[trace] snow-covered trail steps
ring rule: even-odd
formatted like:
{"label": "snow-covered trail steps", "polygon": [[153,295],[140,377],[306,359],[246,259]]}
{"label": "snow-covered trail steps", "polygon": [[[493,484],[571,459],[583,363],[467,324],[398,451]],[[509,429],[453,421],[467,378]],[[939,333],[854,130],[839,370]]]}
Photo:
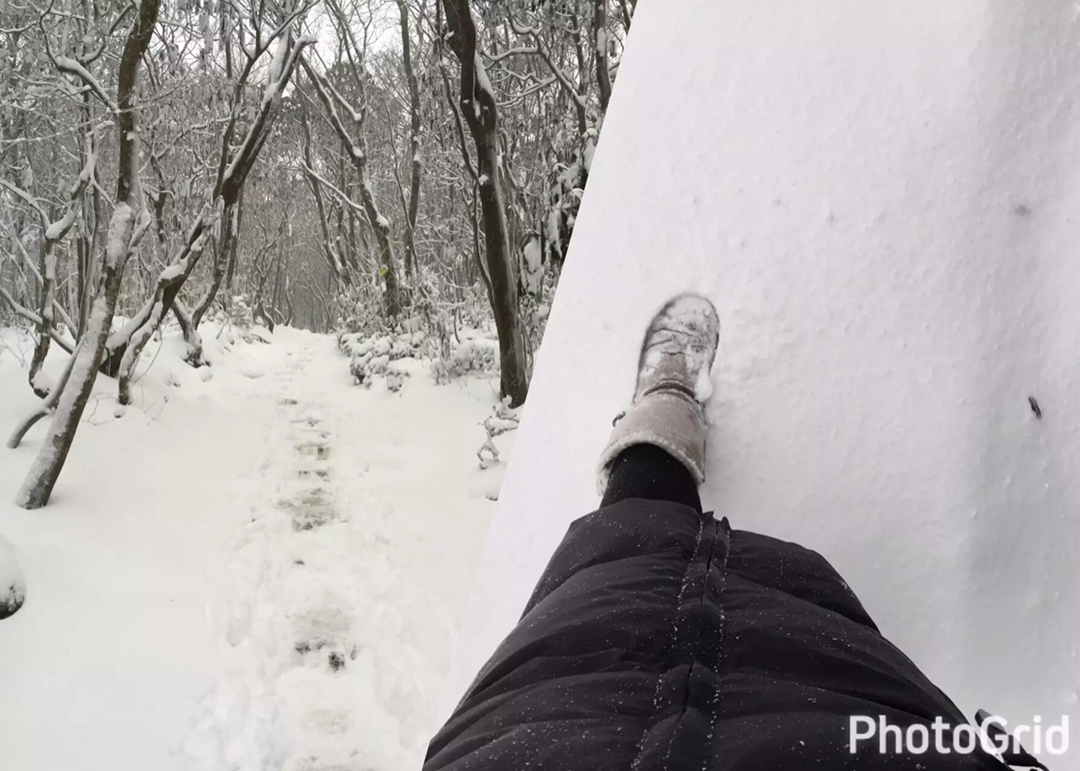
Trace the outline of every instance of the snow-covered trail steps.
{"label": "snow-covered trail steps", "polygon": [[[419,766],[436,718],[437,698],[493,504],[484,497],[497,487],[500,470],[480,472],[474,454],[484,435],[478,424],[497,400],[489,380],[468,379],[437,387],[419,362],[400,393],[355,387],[333,339],[285,329],[277,331],[269,345],[239,343],[216,361],[209,380],[178,364],[172,376],[167,353],[144,380],[147,404],[154,402],[153,377],[183,379],[155,421],[136,409],[102,427],[85,426],[61,491],[73,504],[85,496],[83,466],[98,452],[132,458],[131,474],[111,475],[92,514],[73,508],[43,532],[42,522],[58,519],[59,507],[37,520],[0,502],[0,531],[20,548],[29,586],[27,607],[0,628],[0,732],[24,767],[57,769],[136,768],[371,771]],[[57,628],[66,622],[60,603],[79,589],[60,579],[52,592],[44,589],[55,568],[37,552],[68,552],[68,529],[98,530],[113,519],[139,523],[112,544],[102,542],[83,579],[94,594],[89,606],[118,606],[89,648],[70,651],[67,687],[55,682],[44,658],[31,652],[42,634],[34,614],[53,613]],[[105,577],[111,572],[148,587],[140,612],[134,612]],[[117,640],[132,640],[147,668],[138,676],[123,676],[125,662],[110,660]],[[145,467],[172,466],[175,477],[157,476],[169,491],[123,491],[123,480],[146,483]],[[60,693],[72,687],[113,695],[93,711],[78,699],[60,706]],[[159,584],[159,575],[172,575],[174,586],[186,586],[188,614],[160,613],[174,604],[173,587]],[[27,711],[15,702],[31,690],[32,677],[46,684]],[[23,676],[14,674],[9,654],[33,660]],[[148,539],[158,544],[152,557],[132,559]],[[110,392],[102,391],[100,413],[113,411]],[[162,641],[187,641],[180,657]],[[78,618],[70,637],[86,639]],[[28,463],[39,437],[18,459]]]}

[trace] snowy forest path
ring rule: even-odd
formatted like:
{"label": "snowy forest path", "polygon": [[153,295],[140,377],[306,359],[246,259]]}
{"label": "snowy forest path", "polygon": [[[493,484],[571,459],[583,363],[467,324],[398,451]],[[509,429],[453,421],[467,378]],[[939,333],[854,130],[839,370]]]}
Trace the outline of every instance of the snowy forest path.
{"label": "snowy forest path", "polygon": [[[327,679],[356,658],[359,647],[351,632],[357,621],[349,597],[334,594],[349,563],[334,545],[348,526],[332,464],[333,436],[325,416],[327,400],[319,360],[336,356],[317,350],[333,341],[314,339],[282,349],[264,367],[244,371],[252,386],[241,397],[265,402],[264,450],[247,475],[250,516],[233,544],[235,585],[224,633],[226,643],[238,652],[239,670],[231,673],[205,705],[207,709],[186,750],[211,766],[225,760],[230,768],[310,767],[325,751],[325,743],[317,740],[348,731],[348,711],[332,707]],[[315,734],[317,747],[305,748],[307,734]]]}
{"label": "snowy forest path", "polygon": [[407,466],[398,422],[372,420],[385,411],[382,399],[402,402],[398,395],[356,388],[348,380],[348,363],[334,348],[333,338],[303,334],[273,347],[255,368],[245,371],[250,384],[240,398],[264,401],[263,455],[253,460],[245,482],[250,514],[232,543],[234,583],[231,607],[222,631],[233,667],[206,702],[184,747],[195,768],[301,771],[398,768],[415,760],[425,731],[424,711],[416,709],[424,684],[422,664],[431,665],[423,630],[404,611],[414,602],[401,567],[414,557],[415,534],[393,514],[402,489],[397,473]]}
{"label": "snowy forest path", "polygon": [[[393,391],[381,377],[358,387],[335,337],[279,327],[272,333],[209,325],[203,334],[210,366],[192,370],[178,329],[155,341],[135,381],[131,408],[117,409],[115,382],[102,377],[58,493],[45,511],[28,512],[0,497],[0,534],[14,545],[27,585],[27,604],[0,629],[0,733],[7,767],[117,771],[388,771],[420,767],[428,739],[438,727],[438,702],[500,484],[503,464],[480,471],[476,453],[486,434],[481,424],[498,403],[497,378],[478,373],[436,385],[429,360],[396,359]],[[0,334],[0,419],[12,426],[39,401],[26,386],[26,367],[33,345],[28,335]],[[13,492],[24,477],[44,434],[40,425],[0,461],[0,486]],[[55,377],[65,358],[56,354],[46,365]]]}

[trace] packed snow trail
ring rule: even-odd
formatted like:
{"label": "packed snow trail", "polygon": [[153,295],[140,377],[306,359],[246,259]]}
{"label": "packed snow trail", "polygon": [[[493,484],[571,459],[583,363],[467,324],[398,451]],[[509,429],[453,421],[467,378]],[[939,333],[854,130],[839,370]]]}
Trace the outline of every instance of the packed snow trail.
{"label": "packed snow trail", "polygon": [[[226,626],[227,643],[237,649],[237,668],[211,698],[186,749],[208,769],[395,769],[417,763],[432,710],[416,710],[447,661],[447,650],[432,650],[432,642],[441,638],[449,646],[448,621],[438,610],[454,600],[426,595],[439,589],[417,578],[434,559],[452,571],[445,558],[424,551],[454,549],[448,539],[430,538],[430,517],[440,516],[448,459],[467,462],[464,452],[448,458],[422,448],[437,427],[425,421],[411,427],[400,397],[386,392],[356,401],[351,410],[339,387],[347,365],[330,338],[310,336],[252,384],[250,397],[274,404],[267,428],[266,454],[253,465],[249,519],[236,543],[236,599]],[[469,568],[462,564],[438,586],[462,586],[457,577]],[[481,435],[475,426],[460,438],[477,445]]]}
{"label": "packed snow trail", "polygon": [[[435,724],[438,687],[446,671],[471,572],[488,524],[501,470],[479,471],[475,453],[485,434],[478,424],[498,401],[490,379],[468,378],[437,387],[423,362],[397,362],[411,373],[400,393],[355,386],[333,338],[279,328],[267,344],[238,342],[228,353],[209,347],[215,366],[195,371],[180,362],[179,340],[169,339],[136,390],[136,405],[116,420],[113,381],[99,383],[95,424],[83,425],[54,506],[33,514],[0,502],[0,533],[12,540],[27,576],[28,604],[0,626],[0,723],[5,757],[20,767],[53,771],[139,768],[254,771],[383,770],[418,767]],[[34,400],[19,370],[0,368],[0,382],[21,414]],[[28,462],[41,433],[36,428],[15,458]],[[12,491],[24,470],[4,466],[0,480]]]}
{"label": "packed snow trail", "polygon": [[[1080,579],[1074,550],[1080,535],[1080,424],[1075,386],[1080,380],[1080,267],[1076,226],[1080,200],[1080,14],[1075,3],[950,2],[945,4],[704,2],[700,0],[652,0],[640,3],[555,300],[443,707],[446,713],[514,622],[570,521],[597,506],[593,469],[614,417],[632,396],[637,349],[649,318],[671,295],[690,289],[707,295],[719,309],[721,326],[703,503],[735,526],[794,541],[823,553],[849,582],[880,626],[969,715],[982,706],[1016,723],[1080,721]],[[1042,757],[1051,769],[1080,767],[1080,742],[1073,740],[1069,758]]]}

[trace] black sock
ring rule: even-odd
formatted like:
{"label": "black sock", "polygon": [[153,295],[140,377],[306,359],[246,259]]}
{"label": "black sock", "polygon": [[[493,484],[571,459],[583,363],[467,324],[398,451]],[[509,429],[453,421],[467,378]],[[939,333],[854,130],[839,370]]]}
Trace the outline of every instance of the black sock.
{"label": "black sock", "polygon": [[639,498],[670,501],[690,506],[700,513],[702,506],[695,479],[681,462],[661,448],[647,444],[639,444],[630,447],[620,453],[612,465],[611,474],[600,506],[606,506],[628,498]]}

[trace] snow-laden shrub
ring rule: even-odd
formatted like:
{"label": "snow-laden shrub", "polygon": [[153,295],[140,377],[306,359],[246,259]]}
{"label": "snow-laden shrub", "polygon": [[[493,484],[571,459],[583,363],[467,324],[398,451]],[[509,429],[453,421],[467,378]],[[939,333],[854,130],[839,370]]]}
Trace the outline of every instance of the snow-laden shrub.
{"label": "snow-laden shrub", "polygon": [[449,360],[440,361],[441,366],[437,368],[436,379],[443,375],[450,378],[463,376],[470,373],[497,373],[499,369],[499,362],[498,345],[496,341],[488,338],[474,338],[464,340],[454,348]]}
{"label": "snow-laden shrub", "polygon": [[480,468],[485,469],[500,461],[500,453],[494,442],[494,438],[518,429],[520,416],[520,407],[512,409],[509,406],[509,399],[505,399],[500,403],[495,405],[491,414],[481,423],[487,435],[477,453]]}
{"label": "snow-laden shrub", "polygon": [[544,285],[545,291],[538,296],[527,295],[522,298],[522,328],[528,359],[527,364],[530,377],[532,369],[532,353],[538,349],[542,340],[550,311],[550,305],[548,299],[554,291],[554,281],[545,281]]}
{"label": "snow-laden shrub", "polygon": [[379,377],[385,377],[389,390],[397,392],[409,376],[407,371],[391,366],[393,362],[409,359],[421,360],[431,356],[433,343],[424,332],[415,331],[365,337],[359,333],[346,333],[339,336],[339,347],[350,359],[350,371],[357,384],[369,386]]}
{"label": "snow-laden shrub", "polygon": [[409,376],[407,372],[397,370],[386,373],[386,385],[388,390],[395,393],[400,391]]}
{"label": "snow-laden shrub", "polygon": [[[216,303],[208,309],[204,317],[204,322],[211,322],[220,327],[235,327],[240,330],[249,330],[254,324],[253,312],[249,305],[247,296],[241,293],[233,296],[229,300],[226,308],[224,303]],[[166,325],[175,324],[174,320],[170,318],[165,321]]]}
{"label": "snow-laden shrub", "polygon": [[563,264],[575,225],[599,135],[598,126],[592,125],[583,136],[566,116],[562,129],[555,133],[553,149],[558,160],[552,167],[548,175],[548,189],[545,199],[545,211],[537,227],[541,232],[544,264],[558,268]]}
{"label": "snow-laden shrub", "polygon": [[[446,286],[430,267],[424,266],[419,268],[407,290],[408,301],[403,315],[390,322],[374,311],[362,309],[372,307],[372,301],[360,302],[368,291],[352,287],[335,301],[352,313],[339,319],[338,347],[350,360],[350,371],[356,383],[370,386],[376,379],[384,378],[390,390],[399,390],[409,376],[409,368],[394,368],[391,363],[407,359],[429,361],[435,382],[442,383],[472,373],[497,373],[499,367],[498,350],[486,295],[482,287]],[[485,330],[482,336],[477,337],[477,330]]]}
{"label": "snow-laden shrub", "polygon": [[334,295],[331,301],[330,314],[336,321],[336,328],[343,334],[358,334],[366,336],[390,332],[391,326],[384,313],[384,300],[382,294],[382,288],[365,281],[357,281],[348,287]]}
{"label": "snow-laden shrub", "polygon": [[449,357],[451,350],[451,341],[456,321],[456,306],[446,300],[442,292],[442,282],[430,266],[420,266],[414,281],[411,310],[417,322],[428,331],[437,347],[438,355],[442,358]]}
{"label": "snow-laden shrub", "polygon": [[0,620],[12,615],[22,607],[26,596],[26,589],[24,577],[16,559],[15,550],[12,544],[0,536]]}
{"label": "snow-laden shrub", "polygon": [[254,324],[253,313],[244,294],[240,294],[233,297],[229,309],[229,315],[233,324],[243,330],[249,330]]}
{"label": "snow-laden shrub", "polygon": [[[217,305],[211,307],[206,314],[201,329],[205,329],[206,323],[211,327],[216,327],[215,337],[224,348],[228,349],[239,340],[247,342],[264,344],[268,342],[256,328],[254,313],[245,294],[238,294],[231,297],[227,308]],[[168,320],[167,325],[175,325],[175,321]],[[189,358],[189,363],[194,363]]]}
{"label": "snow-laden shrub", "polygon": [[543,253],[543,247],[539,236],[535,235],[529,238],[521,252],[521,266],[519,271],[521,278],[521,287],[524,295],[539,295],[542,291],[544,274]]}

